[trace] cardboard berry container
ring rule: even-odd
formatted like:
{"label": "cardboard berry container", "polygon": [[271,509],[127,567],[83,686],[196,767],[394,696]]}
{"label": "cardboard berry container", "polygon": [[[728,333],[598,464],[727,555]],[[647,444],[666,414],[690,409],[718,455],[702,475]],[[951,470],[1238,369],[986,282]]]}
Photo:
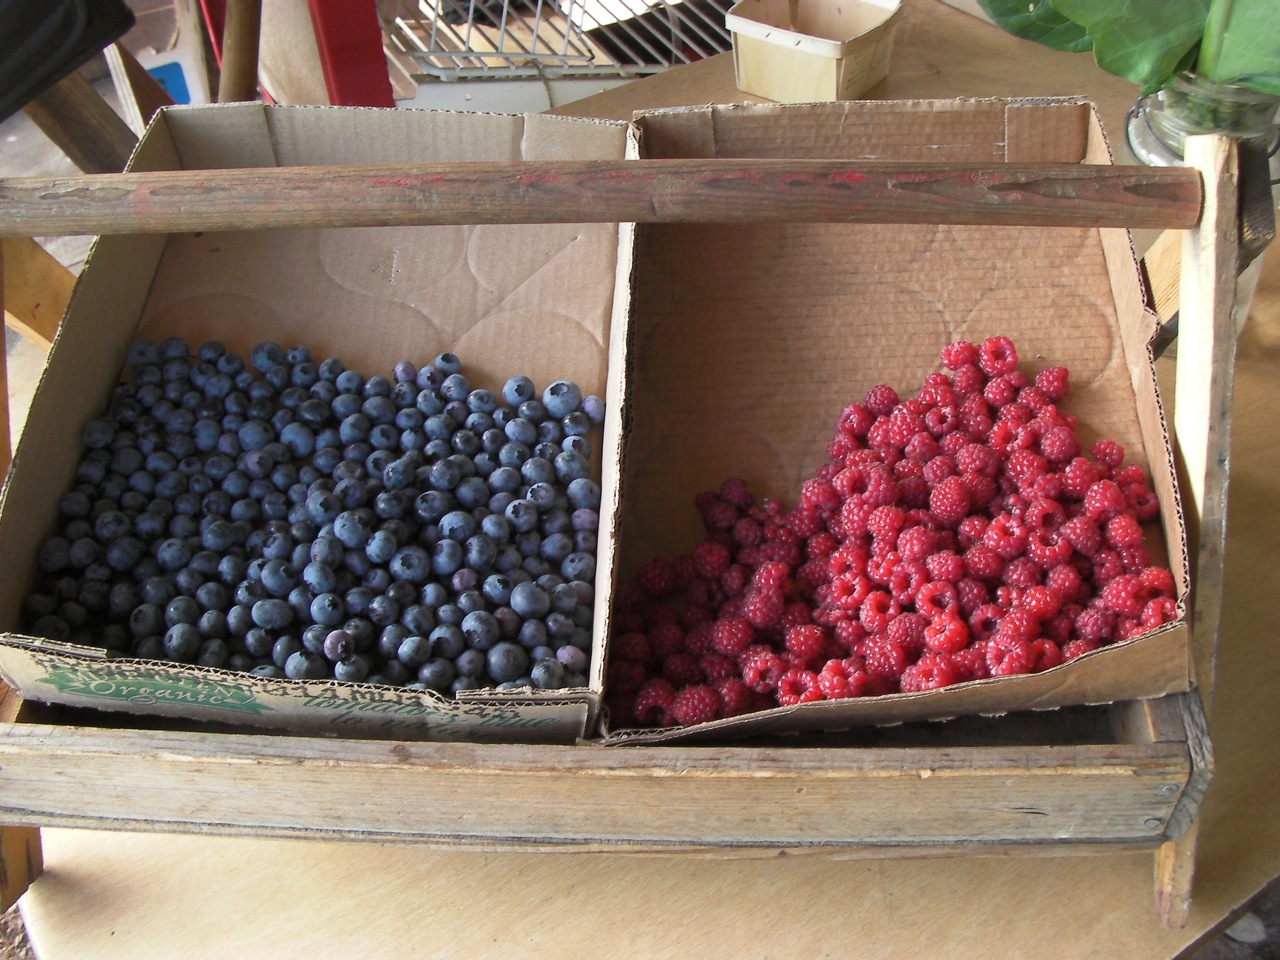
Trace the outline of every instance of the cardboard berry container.
{"label": "cardboard berry container", "polygon": [[[794,507],[803,481],[825,462],[838,415],[874,385],[886,382],[905,397],[915,394],[947,343],[1003,335],[1013,339],[1028,377],[1050,365],[1070,368],[1071,390],[1061,407],[1077,417],[1085,454],[1097,438],[1115,439],[1149,474],[1161,506],[1159,522],[1146,528],[1152,563],[1170,568],[1177,583],[1178,619],[1040,673],[967,682],[937,690],[804,703],[682,728],[654,731],[606,728],[611,743],[785,733],[1115,702],[1188,690],[1193,683],[1193,658],[1185,608],[1188,586],[1184,521],[1150,345],[1159,325],[1147,306],[1129,234],[1122,229],[785,223],[781,224],[643,224],[636,231],[627,409],[618,542],[619,580],[631,577],[649,558],[685,555],[705,536],[694,497],[732,477],[746,478],[753,493]],[[641,158],[840,158],[899,161],[1111,163],[1095,111],[1082,101],[985,101],[714,105],[653,111],[635,119]]]}
{"label": "cardboard berry container", "polygon": [[[265,340],[309,346],[317,360],[336,355],[348,368],[387,376],[401,357],[423,365],[444,350],[458,354],[473,385],[499,390],[508,377],[523,372],[541,389],[557,378],[575,380],[587,394],[609,395],[609,350],[619,236],[616,223],[395,228],[301,229],[102,237],[95,243],[49,356],[0,505],[0,552],[10,573],[0,593],[0,673],[26,700],[321,735],[366,737],[571,742],[593,731],[600,692],[599,655],[588,687],[505,695],[488,689],[451,698],[378,685],[264,679],[227,669],[111,657],[100,648],[42,641],[20,633],[20,610],[33,583],[38,545],[55,531],[59,496],[73,486],[81,425],[102,414],[134,338],[184,337],[193,351],[203,342],[216,339],[247,360],[251,347]],[[167,109],[149,126],[128,166],[133,171],[342,164],[623,158],[628,142],[627,124],[553,117],[395,110],[288,107],[249,104]],[[609,491],[618,425],[593,431],[595,469]],[[612,514],[602,519],[599,567],[610,569]],[[607,610],[607,574],[595,599],[598,620]]]}

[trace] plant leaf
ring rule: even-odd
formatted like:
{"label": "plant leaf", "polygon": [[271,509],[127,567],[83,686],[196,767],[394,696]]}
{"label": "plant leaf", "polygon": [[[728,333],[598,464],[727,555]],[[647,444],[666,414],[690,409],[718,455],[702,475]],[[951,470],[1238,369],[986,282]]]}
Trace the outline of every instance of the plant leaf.
{"label": "plant leaf", "polygon": [[[1209,8],[1209,0],[1114,0],[1110,2],[1095,0],[1053,0],[1054,6],[1062,15],[1083,26],[1092,41],[1096,61],[1104,70],[1141,85],[1144,93],[1154,92],[1167,84],[1189,52],[1197,48],[1203,36]],[[1261,6],[1275,4],[1275,0],[1237,0],[1237,6]]]}
{"label": "plant leaf", "polygon": [[1068,19],[1056,10],[1051,0],[979,0],[980,7],[1003,29],[1016,36],[1037,42],[1055,49],[1073,52],[1090,51],[1092,45],[1082,26]]}
{"label": "plant leaf", "polygon": [[1213,0],[1201,57],[1195,68],[1197,73],[1219,82],[1238,83],[1266,93],[1280,94],[1280,4],[1273,0],[1237,0],[1233,3]]}

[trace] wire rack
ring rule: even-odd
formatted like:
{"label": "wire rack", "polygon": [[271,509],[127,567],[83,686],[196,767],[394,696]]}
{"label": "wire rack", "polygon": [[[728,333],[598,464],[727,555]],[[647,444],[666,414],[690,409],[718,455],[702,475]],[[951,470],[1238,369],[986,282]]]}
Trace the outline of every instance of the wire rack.
{"label": "wire rack", "polygon": [[421,75],[446,80],[499,77],[504,79],[591,76],[634,76],[657,72],[731,49],[731,36],[725,25],[725,14],[734,0],[449,0],[385,0],[379,5],[384,31],[391,47],[409,59]]}

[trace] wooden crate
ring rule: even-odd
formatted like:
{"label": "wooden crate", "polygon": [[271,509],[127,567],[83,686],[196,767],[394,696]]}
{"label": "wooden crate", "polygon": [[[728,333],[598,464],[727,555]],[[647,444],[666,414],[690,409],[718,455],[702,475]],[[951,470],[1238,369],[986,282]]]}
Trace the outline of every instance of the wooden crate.
{"label": "wooden crate", "polygon": [[[678,851],[724,856],[773,856],[780,851],[841,857],[1156,850],[1157,902],[1166,922],[1185,920],[1197,812],[1213,764],[1197,693],[1183,693],[1152,700],[997,717],[884,727],[742,745],[534,746],[327,739],[254,734],[27,704],[12,722],[0,723],[0,821],[20,824],[404,842],[500,849]],[[1215,138],[1195,158],[1204,174],[1206,209],[1186,245],[1178,398],[1176,425],[1199,536],[1199,567],[1195,609],[1201,681],[1208,690],[1221,593],[1221,555],[1225,532],[1225,426],[1230,397],[1230,348],[1234,338],[1228,288],[1235,262],[1234,178],[1229,145]]]}

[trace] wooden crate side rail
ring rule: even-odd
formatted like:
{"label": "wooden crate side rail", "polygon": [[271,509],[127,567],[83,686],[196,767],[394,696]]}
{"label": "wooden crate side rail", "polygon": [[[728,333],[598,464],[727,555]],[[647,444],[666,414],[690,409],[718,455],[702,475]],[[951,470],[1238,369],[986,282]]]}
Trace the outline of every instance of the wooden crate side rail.
{"label": "wooden crate side rail", "polygon": [[87,817],[163,830],[302,831],[315,836],[361,836],[372,840],[503,843],[684,845],[729,847],[831,845],[860,846],[986,842],[1160,842],[1191,770],[1185,744],[946,748],[750,748],[538,746],[421,743],[51,727],[18,723],[0,729],[0,818],[40,823]]}
{"label": "wooden crate side rail", "polygon": [[171,171],[59,177],[0,179],[0,236],[184,232],[299,227],[585,222],[795,222],[914,223],[1186,229],[1199,221],[1203,189],[1197,172],[1181,168],[1068,164],[1011,164],[953,165],[816,160],[689,160],[569,161],[367,165]]}

